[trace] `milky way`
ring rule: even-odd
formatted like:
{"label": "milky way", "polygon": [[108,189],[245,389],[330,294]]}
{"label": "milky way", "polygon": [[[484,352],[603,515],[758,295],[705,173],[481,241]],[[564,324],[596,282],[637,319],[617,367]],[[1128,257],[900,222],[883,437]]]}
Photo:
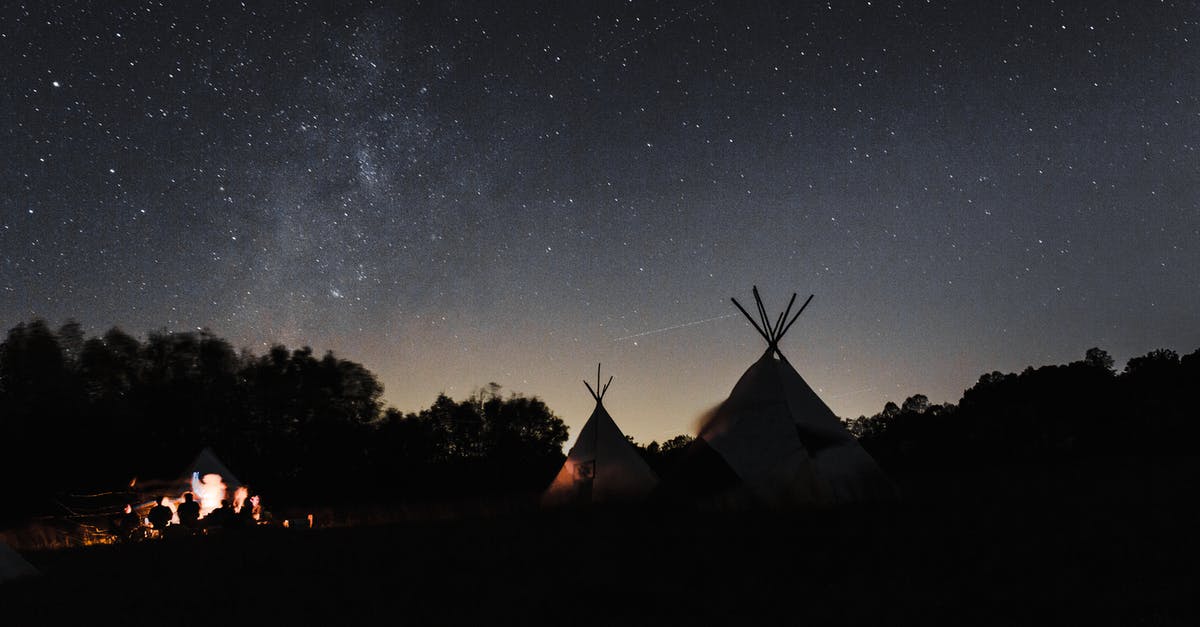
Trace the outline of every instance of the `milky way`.
{"label": "milky way", "polygon": [[1200,345],[1200,4],[1189,2],[939,2],[709,3],[504,3],[267,3],[258,8],[222,3],[5,3],[0,24],[0,323],[76,318],[94,333],[115,325],[134,332],[207,328],[255,351],[277,342],[334,351],[379,373],[390,404],[414,411],[443,391],[459,397],[490,381],[543,398],[576,429],[587,418],[590,398],[578,382],[601,360],[616,379],[606,403],[626,431],[645,441],[691,431],[696,414],[723,397],[764,347],[727,301],[758,285],[773,308],[795,291],[817,295],[782,347],[838,414],[854,417],[918,391],[951,403],[983,372],[1074,360],[1097,344],[1121,360],[1162,346],[1188,352]]}

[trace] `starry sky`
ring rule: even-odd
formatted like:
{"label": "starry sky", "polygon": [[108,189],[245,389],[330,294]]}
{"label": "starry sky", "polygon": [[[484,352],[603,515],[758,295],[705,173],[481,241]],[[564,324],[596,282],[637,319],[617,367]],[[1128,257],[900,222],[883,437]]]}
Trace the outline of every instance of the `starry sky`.
{"label": "starry sky", "polygon": [[765,345],[727,300],[759,286],[770,310],[779,311],[793,291],[817,296],[781,345],[793,364],[840,416],[868,414],[916,392],[951,403],[984,372],[1075,360],[1096,345],[1123,361],[1161,346],[1190,353],[1200,338],[1200,2],[858,0],[842,2],[648,2],[488,3],[458,2],[4,2],[0,18],[0,324],[75,318],[94,334],[116,325],[134,333],[205,328],[259,353],[274,342],[333,351],[378,373],[388,403],[408,412],[428,405],[440,391],[461,398],[488,381],[543,398],[577,433],[593,403],[580,383],[601,361],[615,380],[605,403],[625,431],[642,441],[693,432],[697,415],[723,398]]}

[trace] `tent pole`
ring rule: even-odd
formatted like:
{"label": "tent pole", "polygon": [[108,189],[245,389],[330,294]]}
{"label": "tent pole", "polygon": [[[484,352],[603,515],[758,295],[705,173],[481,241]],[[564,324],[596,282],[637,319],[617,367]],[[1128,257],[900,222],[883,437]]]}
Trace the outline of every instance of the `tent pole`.
{"label": "tent pole", "polygon": [[814,295],[810,294],[802,306],[796,313],[789,323],[785,326],[781,334],[781,336],[786,333],[798,318],[812,300]]}
{"label": "tent pole", "polygon": [[[752,292],[756,302],[763,328],[768,332],[772,329],[769,325],[769,318],[766,312],[765,307],[756,286],[752,286]],[[775,339],[773,335],[770,335],[769,343],[774,344]]]}
{"label": "tent pole", "polygon": [[758,325],[747,311],[741,305],[736,299],[731,297],[731,300],[735,305],[743,314],[761,336],[771,345],[771,340],[763,330]]}
{"label": "tent pole", "polygon": [[786,308],[780,315],[776,322],[774,330],[774,334],[778,339],[779,335],[779,331],[781,330],[783,321],[788,319],[788,314],[789,314],[797,296],[794,292]]}

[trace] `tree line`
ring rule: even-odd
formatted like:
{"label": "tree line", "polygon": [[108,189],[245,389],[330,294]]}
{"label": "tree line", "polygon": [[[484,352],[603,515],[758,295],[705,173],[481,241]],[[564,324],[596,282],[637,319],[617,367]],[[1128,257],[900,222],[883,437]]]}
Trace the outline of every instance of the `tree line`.
{"label": "tree line", "polygon": [[893,472],[923,470],[954,472],[982,466],[1027,461],[1059,461],[1085,457],[1111,458],[1115,470],[1129,458],[1195,454],[1192,446],[1200,435],[1200,419],[1196,393],[1200,386],[1200,349],[1182,357],[1170,349],[1158,349],[1131,359],[1119,373],[1110,354],[1099,348],[1091,348],[1081,360],[1062,365],[1029,367],[1020,373],[987,372],[964,393],[958,404],[931,404],[925,394],[912,395],[899,405],[889,401],[880,413],[847,421],[847,427],[884,468]]}
{"label": "tree line", "polygon": [[[171,478],[204,446],[212,446],[233,470],[277,502],[450,498],[541,491],[562,463],[567,426],[537,397],[507,393],[494,382],[459,401],[441,394],[430,407],[408,414],[381,404],[382,385],[368,368],[330,353],[317,357],[310,348],[272,347],[262,356],[241,349],[207,331],[150,333],[144,341],[115,328],[90,338],[73,321],[54,329],[40,319],[10,328],[0,348],[0,471],[8,481],[0,520],[53,511],[53,495],[111,489],[136,477]],[[915,394],[899,405],[888,402],[880,413],[846,421],[847,427],[887,471],[929,470],[948,472],[1017,460],[1152,454],[1187,454],[1200,429],[1193,392],[1200,383],[1200,349],[1183,357],[1164,348],[1133,359],[1118,373],[1108,353],[1094,347],[1079,362],[1024,370],[1019,374],[987,373],[954,404],[931,404],[925,395]],[[653,469],[666,475],[691,442],[690,436],[678,436],[662,443],[633,444]]]}
{"label": "tree line", "polygon": [[382,384],[362,365],[328,353],[317,357],[310,348],[275,346],[262,355],[235,350],[229,342],[207,331],[150,333],[144,342],[114,327],[100,336],[85,338],[80,325],[71,321],[54,330],[41,319],[11,327],[0,347],[0,470],[7,483],[0,520],[54,511],[54,495],[106,490],[127,485],[131,478],[173,478],[203,446],[212,446],[235,472],[276,501],[298,502],[459,496],[503,489],[517,492],[542,490],[564,459],[561,449],[568,436],[566,426],[539,398],[503,393],[495,383],[458,402],[442,395],[427,409],[408,414],[381,405]]}

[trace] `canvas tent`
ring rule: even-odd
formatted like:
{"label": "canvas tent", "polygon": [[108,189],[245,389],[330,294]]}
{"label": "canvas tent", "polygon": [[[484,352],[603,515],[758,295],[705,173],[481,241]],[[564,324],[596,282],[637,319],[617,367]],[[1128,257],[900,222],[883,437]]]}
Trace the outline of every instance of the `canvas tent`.
{"label": "canvas tent", "polygon": [[149,480],[138,483],[139,491],[143,492],[147,497],[152,497],[157,493],[164,492],[173,496],[183,492],[193,490],[197,481],[202,481],[205,476],[212,474],[219,475],[230,494],[239,487],[243,485],[238,479],[215,454],[211,447],[204,447],[181,474],[174,479],[162,480]]}
{"label": "canvas tent", "polygon": [[217,457],[210,447],[205,447],[198,455],[185,472],[182,478],[190,482],[194,478],[202,478],[209,474],[216,474],[221,476],[227,488],[231,491],[243,485],[237,478]]}
{"label": "canvas tent", "polygon": [[658,477],[642,458],[605,409],[602,400],[613,378],[601,388],[598,365],[596,389],[584,382],[596,402],[595,409],[581,430],[562,467],[541,499],[545,505],[628,502],[643,499],[653,491],[658,482]]}
{"label": "canvas tent", "polygon": [[39,574],[39,571],[14,550],[7,545],[4,541],[0,541],[0,583],[4,583],[10,581],[21,578]]}
{"label": "canvas tent", "polygon": [[707,416],[696,440],[673,475],[668,495],[687,498],[708,497],[729,505],[754,502],[778,506],[835,505],[894,498],[895,488],[873,460],[779,350],[779,341],[811,301],[812,295],[789,320],[796,297],[794,293],[787,309],[771,322],[755,287],[754,294],[758,312],[757,322],[735,299],[731,299],[768,344],[765,352],[741,377],[726,400]]}

